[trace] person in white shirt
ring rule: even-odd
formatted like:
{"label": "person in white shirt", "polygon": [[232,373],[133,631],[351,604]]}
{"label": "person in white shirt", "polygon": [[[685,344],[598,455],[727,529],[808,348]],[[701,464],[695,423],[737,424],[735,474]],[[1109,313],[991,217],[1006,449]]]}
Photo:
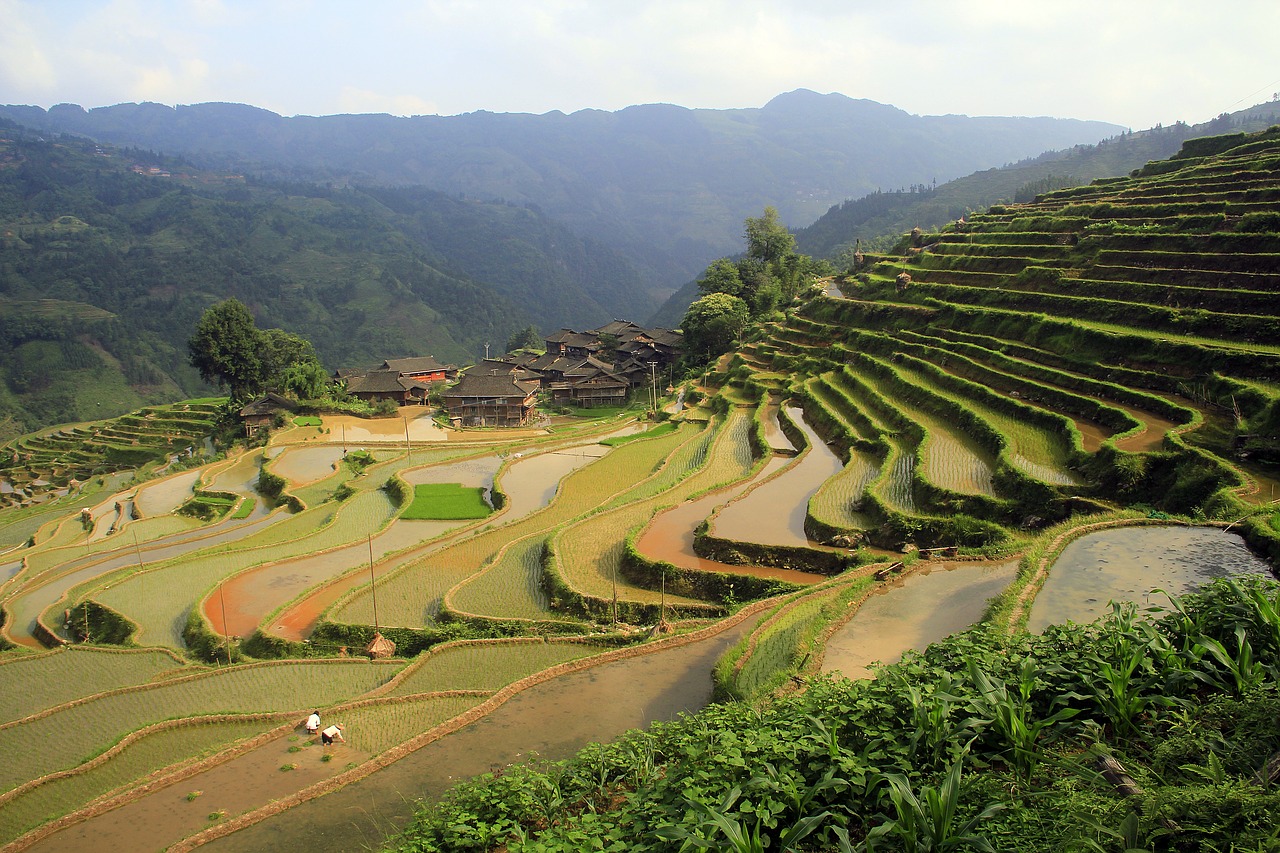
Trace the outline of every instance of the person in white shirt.
{"label": "person in white shirt", "polygon": [[311,736],[315,735],[319,729],[320,725],[320,715],[318,710],[315,710],[307,719],[305,725],[306,730],[308,735]]}
{"label": "person in white shirt", "polygon": [[344,726],[341,724],[334,724],[324,729],[321,733],[321,739],[322,745],[327,745],[331,744],[336,740],[345,744],[345,739],[343,735]]}

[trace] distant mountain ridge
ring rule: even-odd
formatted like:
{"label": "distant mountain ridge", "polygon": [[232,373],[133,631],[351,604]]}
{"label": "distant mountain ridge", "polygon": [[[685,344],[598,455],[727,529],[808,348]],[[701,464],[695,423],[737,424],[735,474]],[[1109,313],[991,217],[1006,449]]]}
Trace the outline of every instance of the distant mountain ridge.
{"label": "distant mountain ridge", "polygon": [[742,221],[771,204],[793,228],[813,221],[834,202],[884,188],[946,180],[1055,149],[1096,141],[1124,130],[1116,125],[1072,119],[916,116],[885,104],[802,90],[779,95],[760,108],[724,110],[692,109],[664,104],[636,105],[613,113],[595,110],[537,115],[478,112],[455,116],[346,115],[286,118],[256,107],[219,103],[172,107],[147,103],[83,109],[77,106],[0,107],[0,115],[34,128],[86,135],[96,140],[178,154],[208,168],[240,168],[272,178],[368,185],[423,185],[449,194],[532,205],[577,231],[621,251],[640,271],[653,306],[718,256],[732,252],[740,244]]}
{"label": "distant mountain ridge", "polygon": [[8,415],[29,430],[52,423],[93,419],[207,390],[186,360],[186,344],[203,309],[232,295],[250,307],[261,328],[281,328],[311,339],[327,368],[369,366],[386,358],[430,354],[444,361],[470,362],[531,323],[547,331],[569,323],[590,329],[616,317],[639,316],[650,306],[635,270],[615,252],[527,207],[462,200],[420,187],[360,189],[246,179],[241,175],[197,170],[182,162],[69,137],[43,139],[0,118],[0,428]]}

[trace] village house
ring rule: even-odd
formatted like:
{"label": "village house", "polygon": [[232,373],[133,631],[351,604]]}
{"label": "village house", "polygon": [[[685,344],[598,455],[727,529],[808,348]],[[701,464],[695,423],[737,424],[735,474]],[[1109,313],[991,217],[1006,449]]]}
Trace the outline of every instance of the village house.
{"label": "village house", "polygon": [[432,385],[441,384],[457,374],[456,368],[441,364],[431,356],[421,356],[385,360],[380,367],[370,370],[361,370],[342,368],[335,372],[334,378],[344,382],[348,394],[371,403],[389,400],[399,406],[410,405],[425,405]]}
{"label": "village house", "polygon": [[443,392],[444,406],[451,421],[462,426],[523,426],[534,421],[538,383],[516,379],[510,372],[494,369],[487,373],[466,372],[457,383]]}
{"label": "village house", "polygon": [[291,413],[297,410],[297,404],[287,398],[273,392],[267,392],[246,404],[238,413],[243,425],[246,437],[252,438],[265,429],[270,429],[277,415],[283,413]]}
{"label": "village house", "polygon": [[412,405],[426,405],[431,384],[403,377],[395,370],[379,369],[348,377],[346,389],[348,394],[359,399],[372,403],[388,400],[399,406]]}

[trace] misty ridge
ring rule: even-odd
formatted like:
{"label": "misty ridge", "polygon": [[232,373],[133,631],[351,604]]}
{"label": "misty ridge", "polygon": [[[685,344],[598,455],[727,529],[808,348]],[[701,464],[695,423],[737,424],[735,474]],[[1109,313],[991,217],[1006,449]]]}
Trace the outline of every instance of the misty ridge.
{"label": "misty ridge", "polygon": [[742,220],[771,204],[792,228],[812,223],[833,204],[878,190],[941,182],[1050,151],[1094,142],[1124,131],[1114,124],[1073,119],[946,116],[916,116],[884,104],[800,89],[779,96],[757,109],[692,109],[666,104],[638,105],[615,112],[595,110],[540,115],[475,112],[454,116],[344,115],[288,118],[251,106],[217,103],[172,107],[149,103],[83,109],[73,105],[0,108],[0,114],[26,125],[181,156],[202,167],[243,169],[263,178],[327,182],[338,185],[421,186],[474,199],[532,205],[580,233],[618,249],[636,267],[654,303],[699,273],[712,258],[740,250]]}
{"label": "misty ridge", "polygon": [[251,307],[260,324],[310,339],[328,369],[425,354],[463,365],[522,329],[593,328],[618,318],[676,329],[697,292],[693,282],[712,260],[741,252],[744,220],[771,205],[796,233],[798,248],[816,258],[837,258],[859,239],[868,247],[919,225],[929,228],[1032,187],[1068,185],[1122,173],[1174,152],[1186,137],[1266,125],[1274,103],[1195,126],[1182,124],[1133,133],[1101,122],[1039,118],[917,116],[874,102],[796,90],[755,109],[709,110],[654,104],[607,112],[396,117],[372,114],[285,118],[254,106],[215,104],[173,107],[147,103],[95,108],[0,106],[0,144],[4,274],[0,276],[0,371],[11,395],[3,411],[27,428],[93,418],[209,390],[184,360],[185,339],[205,307],[233,296]]}

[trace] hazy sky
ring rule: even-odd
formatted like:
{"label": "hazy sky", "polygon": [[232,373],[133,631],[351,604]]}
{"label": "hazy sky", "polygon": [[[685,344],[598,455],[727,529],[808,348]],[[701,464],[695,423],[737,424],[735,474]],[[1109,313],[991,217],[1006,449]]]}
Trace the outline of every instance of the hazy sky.
{"label": "hazy sky", "polygon": [[489,111],[541,113],[658,102],[709,108],[754,107],[797,87],[875,100],[918,114],[1041,115],[1107,120],[1136,130],[1181,119],[1192,123],[1269,99],[1280,87],[1280,0],[951,0],[944,2],[836,0],[286,0],[0,0],[0,102],[48,106],[67,101],[88,107],[147,100],[171,105],[227,100],[257,105],[285,115],[384,112],[400,115]]}

